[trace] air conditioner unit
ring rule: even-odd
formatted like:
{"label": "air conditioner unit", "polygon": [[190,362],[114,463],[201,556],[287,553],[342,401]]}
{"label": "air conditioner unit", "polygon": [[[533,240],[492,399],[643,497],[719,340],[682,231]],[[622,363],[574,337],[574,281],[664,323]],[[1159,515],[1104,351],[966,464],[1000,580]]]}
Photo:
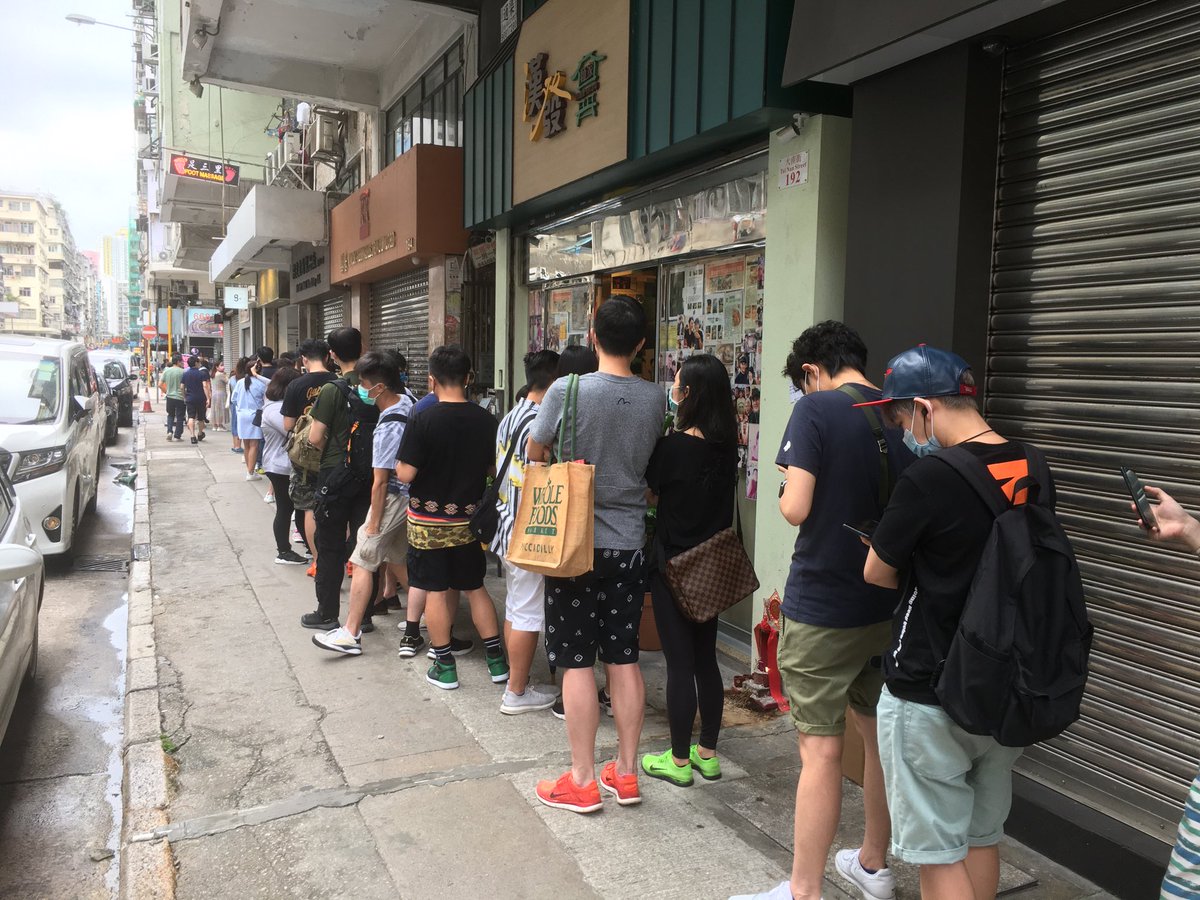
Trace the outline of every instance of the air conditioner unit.
{"label": "air conditioner unit", "polygon": [[336,167],[340,166],[344,157],[343,140],[346,116],[342,111],[319,107],[314,111],[312,122],[306,133],[305,147],[311,159],[316,162],[321,162]]}

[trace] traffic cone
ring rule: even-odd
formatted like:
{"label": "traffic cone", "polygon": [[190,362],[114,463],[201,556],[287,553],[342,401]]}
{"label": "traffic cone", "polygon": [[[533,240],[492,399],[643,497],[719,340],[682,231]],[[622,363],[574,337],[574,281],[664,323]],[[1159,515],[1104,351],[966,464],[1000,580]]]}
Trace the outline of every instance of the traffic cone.
{"label": "traffic cone", "polygon": [[147,397],[143,402],[142,413],[150,413],[154,411],[151,404],[150,399]]}

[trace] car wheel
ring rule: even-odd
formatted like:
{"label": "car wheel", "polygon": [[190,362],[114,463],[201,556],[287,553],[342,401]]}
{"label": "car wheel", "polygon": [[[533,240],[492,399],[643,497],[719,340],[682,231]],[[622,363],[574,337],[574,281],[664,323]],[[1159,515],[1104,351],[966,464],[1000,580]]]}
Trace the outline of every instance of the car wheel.
{"label": "car wheel", "polygon": [[[26,686],[31,686],[36,679],[38,665],[39,651],[39,624],[37,615],[35,612],[35,621],[32,640],[30,658],[24,676],[24,682]],[[39,610],[40,608],[40,597],[39,599]]]}

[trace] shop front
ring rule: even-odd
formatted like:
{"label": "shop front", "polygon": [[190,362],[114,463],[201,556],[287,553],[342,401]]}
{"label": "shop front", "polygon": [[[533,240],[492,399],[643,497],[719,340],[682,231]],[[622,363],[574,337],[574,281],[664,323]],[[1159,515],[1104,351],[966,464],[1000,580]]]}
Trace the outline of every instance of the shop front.
{"label": "shop front", "polygon": [[[462,150],[450,147],[419,145],[407,151],[331,212],[330,277],[336,286],[351,293],[350,310],[343,303],[341,325],[356,321],[363,333],[366,347],[400,351],[408,361],[411,387],[418,393],[425,392],[430,350],[448,341],[457,333],[462,300],[461,258],[467,247],[467,231],[461,226],[462,192]],[[328,299],[322,307],[324,329],[331,330],[339,309]]]}
{"label": "shop front", "polygon": [[349,300],[349,292],[345,287],[333,285],[330,246],[299,242],[292,250],[290,272],[292,301],[295,312],[298,339],[323,338],[333,329],[342,326],[345,321],[345,308]]}

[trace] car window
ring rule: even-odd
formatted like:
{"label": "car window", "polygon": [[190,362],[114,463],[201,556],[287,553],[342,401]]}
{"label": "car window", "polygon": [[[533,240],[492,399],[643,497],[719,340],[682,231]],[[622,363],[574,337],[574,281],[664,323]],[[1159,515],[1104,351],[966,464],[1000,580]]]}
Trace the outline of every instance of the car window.
{"label": "car window", "polygon": [[127,377],[124,367],[119,362],[113,361],[109,361],[104,364],[103,373],[105,379],[123,379]]}
{"label": "car window", "polygon": [[61,365],[58,358],[33,355],[0,353],[0,424],[34,424],[54,421],[59,414],[61,402]]}
{"label": "car window", "polygon": [[72,395],[77,396],[89,397],[93,390],[90,373],[90,367],[82,356],[76,356],[71,359],[70,380]]}
{"label": "car window", "polygon": [[11,487],[8,481],[7,474],[0,477],[0,535],[7,533],[10,526],[10,519],[12,515],[14,505],[11,492]]}

